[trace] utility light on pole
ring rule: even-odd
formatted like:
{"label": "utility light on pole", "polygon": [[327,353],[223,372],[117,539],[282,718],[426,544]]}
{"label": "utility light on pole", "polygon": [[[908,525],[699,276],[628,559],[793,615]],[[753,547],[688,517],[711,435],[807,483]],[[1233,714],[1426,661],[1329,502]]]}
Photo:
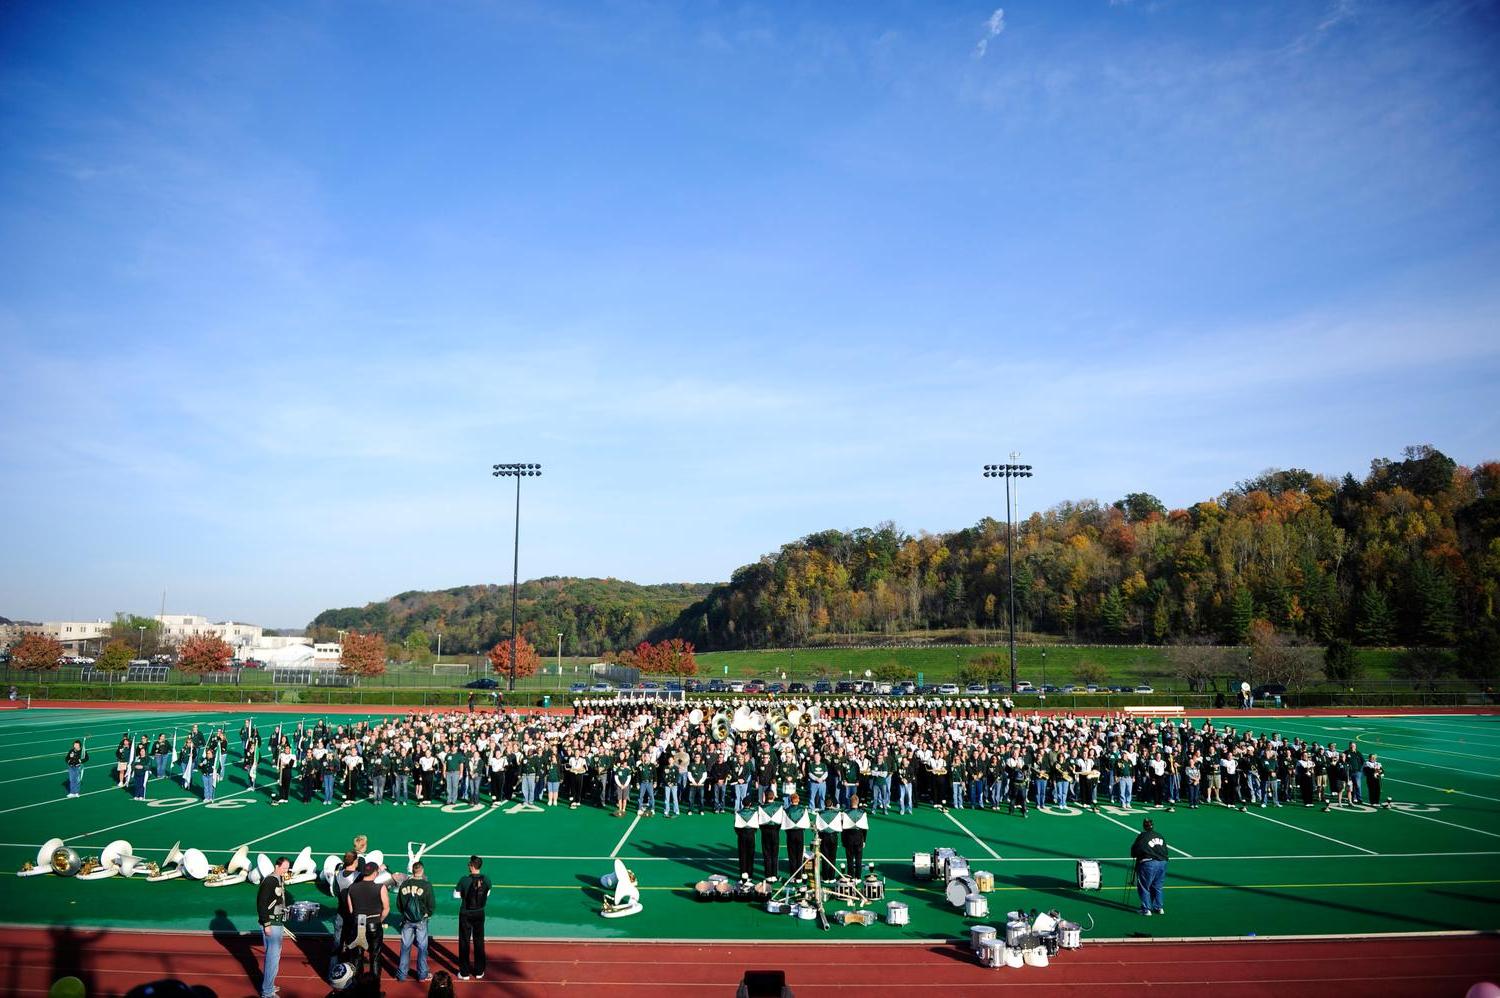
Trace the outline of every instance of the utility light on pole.
{"label": "utility light on pole", "polygon": [[515,687],[518,649],[517,610],[520,493],[520,482],[522,478],[540,476],[542,472],[540,463],[504,463],[492,465],[492,477],[514,477],[516,481],[516,501],[515,530],[513,554],[513,579],[512,592],[510,673],[508,690],[514,691]]}
{"label": "utility light on pole", "polygon": [[147,628],[143,625],[138,625],[139,636],[138,641],[138,660],[143,658],[143,650],[144,634]]}
{"label": "utility light on pole", "polygon": [[1032,477],[1032,466],[1023,464],[985,464],[982,475],[986,478],[1004,478],[1006,483],[1007,547],[1008,608],[1010,682],[1011,693],[1015,693],[1017,682],[1017,672],[1015,626],[1015,609],[1011,480]]}

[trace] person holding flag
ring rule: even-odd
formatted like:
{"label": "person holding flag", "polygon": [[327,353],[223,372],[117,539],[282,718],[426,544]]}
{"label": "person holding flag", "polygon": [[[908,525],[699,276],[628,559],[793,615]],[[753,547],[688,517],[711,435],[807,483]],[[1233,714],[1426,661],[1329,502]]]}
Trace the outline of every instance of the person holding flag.
{"label": "person holding flag", "polygon": [[160,732],[157,737],[153,749],[155,769],[154,778],[161,779],[166,777],[172,749],[165,732]]}
{"label": "person holding flag", "polygon": [[133,743],[130,733],[126,732],[122,737],[116,749],[115,779],[117,787],[125,788],[133,747]]}
{"label": "person holding flag", "polygon": [[140,735],[138,741],[133,750],[130,758],[131,782],[131,795],[134,800],[145,801],[145,789],[148,776],[148,747],[146,735]]}
{"label": "person holding flag", "polygon": [[83,742],[75,739],[65,758],[67,770],[68,788],[67,798],[76,798],[80,796],[81,781],[84,768],[89,760],[88,752]]}

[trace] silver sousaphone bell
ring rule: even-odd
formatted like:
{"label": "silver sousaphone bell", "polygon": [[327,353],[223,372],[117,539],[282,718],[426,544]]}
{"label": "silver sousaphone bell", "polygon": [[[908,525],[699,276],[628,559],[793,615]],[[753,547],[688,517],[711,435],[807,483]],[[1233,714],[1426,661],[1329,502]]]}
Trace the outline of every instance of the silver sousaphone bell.
{"label": "silver sousaphone bell", "polygon": [[180,841],[173,845],[160,865],[155,872],[148,875],[147,882],[154,883],[180,878],[183,873],[181,865],[184,854],[180,847]]}
{"label": "silver sousaphone bell", "polygon": [[49,867],[52,872],[63,877],[76,877],[82,870],[83,862],[77,851],[64,845],[54,850],[49,858]]}
{"label": "silver sousaphone bell", "polygon": [[317,878],[318,869],[312,857],[311,847],[304,847],[293,860],[291,868],[286,884],[290,886],[311,882]]}
{"label": "silver sousaphone bell", "polygon": [[16,876],[27,877],[49,874],[54,872],[52,865],[52,856],[58,850],[64,847],[64,841],[59,838],[53,838],[48,840],[39,848],[34,862],[26,861]]}

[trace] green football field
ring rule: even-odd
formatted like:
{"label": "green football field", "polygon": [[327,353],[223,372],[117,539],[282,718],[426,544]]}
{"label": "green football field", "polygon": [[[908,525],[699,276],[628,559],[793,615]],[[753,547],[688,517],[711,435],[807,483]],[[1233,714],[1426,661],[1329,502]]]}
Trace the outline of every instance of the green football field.
{"label": "green football field", "polygon": [[[440,888],[457,880],[470,853],[481,854],[494,885],[486,933],[496,937],[609,939],[910,941],[962,937],[971,923],[1000,921],[1008,909],[1052,908],[1095,929],[1085,938],[1310,935],[1500,929],[1500,724],[1496,717],[1275,717],[1270,729],[1377,751],[1385,763],[1392,809],[1179,809],[1175,811],[1049,809],[1026,818],[975,809],[945,813],[921,806],[913,816],[872,816],[866,856],[888,880],[887,898],[909,903],[911,924],[837,927],[825,934],[812,922],[772,915],[747,904],[700,902],[691,885],[711,873],[736,873],[734,836],[729,816],[617,818],[590,806],[532,812],[508,807],[270,804],[264,787],[249,789],[240,768],[231,764],[214,803],[206,805],[171,779],[148,783],[148,804],[133,801],[109,782],[114,745],[125,730],[151,734],[194,723],[226,727],[233,749],[243,714],[38,710],[7,712],[0,721],[0,864],[15,871],[53,836],[91,857],[116,838],[128,840],[137,856],[159,861],[176,841],[222,864],[239,844],[275,857],[310,846],[319,866],[361,832],[400,870],[408,841],[426,842],[428,875]],[[255,930],[253,885],[211,889],[187,879],[151,884],[137,878],[86,882],[50,876],[5,879],[6,923],[229,931]],[[940,885],[913,877],[912,853],[950,846],[996,878],[989,919],[967,919],[946,901]],[[1172,848],[1165,917],[1141,918],[1127,882],[1130,841],[1149,812]],[[643,913],[621,920],[601,919],[598,881],[617,855],[635,872],[642,889]],[[86,734],[93,754],[79,799],[66,799],[62,757],[72,738]],[[1099,860],[1104,889],[1084,894],[1074,885],[1076,859]],[[441,891],[435,931],[456,935],[452,893]],[[310,884],[292,888],[294,900],[327,900]],[[273,719],[294,726],[295,714]]]}

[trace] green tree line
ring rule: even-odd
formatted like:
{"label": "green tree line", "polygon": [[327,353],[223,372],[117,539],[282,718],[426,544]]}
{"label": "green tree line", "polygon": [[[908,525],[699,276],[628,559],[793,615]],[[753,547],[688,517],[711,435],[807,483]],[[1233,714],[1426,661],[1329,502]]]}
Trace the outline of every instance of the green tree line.
{"label": "green tree line", "polygon": [[[1148,493],[1133,493],[1112,504],[1067,501],[1018,523],[1014,542],[1017,628],[1076,640],[1115,643],[1165,643],[1206,639],[1229,644],[1246,644],[1255,621],[1266,620],[1280,633],[1324,645],[1339,641],[1369,646],[1465,646],[1494,656],[1496,595],[1500,590],[1500,462],[1464,468],[1429,445],[1407,448],[1401,460],[1376,460],[1362,481],[1349,474],[1337,481],[1299,469],[1269,470],[1191,508],[1170,510]],[[908,535],[890,523],[851,531],[829,530],[809,535],[736,571],[730,581],[688,608],[662,633],[685,638],[704,650],[802,645],[839,634],[900,633],[926,628],[1006,627],[1008,623],[1005,522],[989,518],[953,533]]]}

